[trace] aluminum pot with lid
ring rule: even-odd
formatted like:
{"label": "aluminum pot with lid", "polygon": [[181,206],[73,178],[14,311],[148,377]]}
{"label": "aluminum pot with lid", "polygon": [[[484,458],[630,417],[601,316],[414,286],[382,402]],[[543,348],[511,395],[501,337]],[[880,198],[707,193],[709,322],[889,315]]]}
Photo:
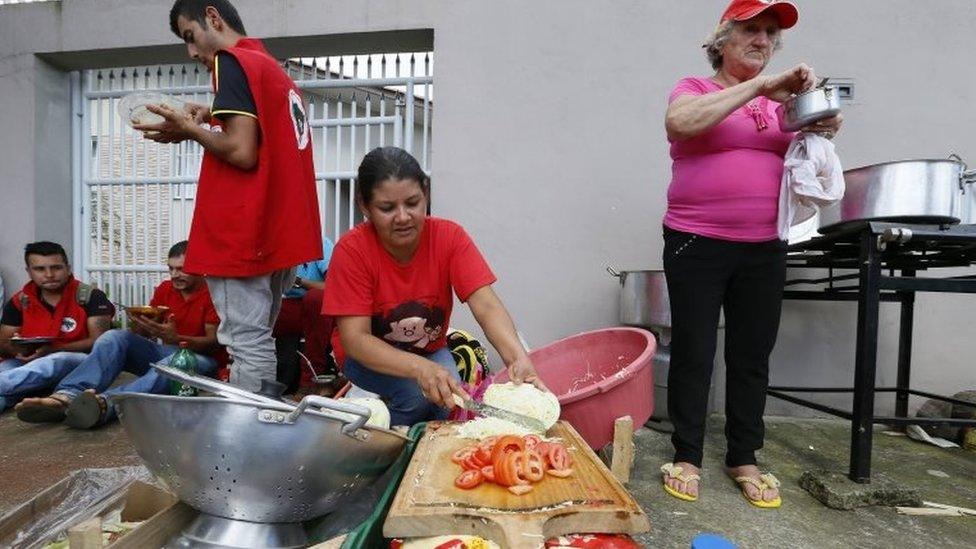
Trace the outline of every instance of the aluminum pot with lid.
{"label": "aluminum pot with lid", "polygon": [[868,220],[913,223],[976,223],[976,189],[972,185],[976,180],[976,172],[969,170],[959,157],[953,156],[946,159],[903,160],[866,166],[845,171],[846,193],[839,203],[822,209],[820,213],[821,233],[841,228],[851,222]]}

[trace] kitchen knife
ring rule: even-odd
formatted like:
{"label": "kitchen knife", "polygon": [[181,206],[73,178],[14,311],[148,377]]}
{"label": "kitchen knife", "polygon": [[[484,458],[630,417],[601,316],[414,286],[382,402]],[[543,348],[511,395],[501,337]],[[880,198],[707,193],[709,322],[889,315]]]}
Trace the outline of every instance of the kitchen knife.
{"label": "kitchen knife", "polygon": [[463,398],[455,393],[453,397],[456,404],[462,408],[468,410],[475,412],[483,416],[493,417],[507,421],[526,428],[536,433],[545,433],[546,429],[543,423],[537,419],[528,416],[475,401],[469,398]]}

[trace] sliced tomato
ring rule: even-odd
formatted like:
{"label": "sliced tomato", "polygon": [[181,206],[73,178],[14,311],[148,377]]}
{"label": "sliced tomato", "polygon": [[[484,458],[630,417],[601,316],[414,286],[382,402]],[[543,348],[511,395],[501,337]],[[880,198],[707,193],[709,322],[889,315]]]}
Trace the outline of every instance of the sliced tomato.
{"label": "sliced tomato", "polygon": [[527,450],[521,454],[519,474],[519,477],[530,482],[538,482],[544,478],[546,471],[546,462],[538,453],[532,450]]}
{"label": "sliced tomato", "polygon": [[532,486],[527,484],[518,485],[510,486],[507,489],[512,493],[516,495],[523,495],[533,490]]}
{"label": "sliced tomato", "polygon": [[487,465],[489,466],[482,467],[481,472],[486,482],[495,482],[494,467],[491,465]]}
{"label": "sliced tomato", "polygon": [[460,464],[464,470],[479,470],[485,465],[481,461],[477,459],[476,452],[471,452]]}
{"label": "sliced tomato", "polygon": [[492,464],[497,467],[497,463],[499,456],[508,453],[518,451],[524,451],[525,447],[523,439],[519,436],[515,435],[504,435],[496,441],[492,450]]}
{"label": "sliced tomato", "polygon": [[447,541],[438,545],[433,549],[466,549],[467,546],[461,538],[458,538]]}
{"label": "sliced tomato", "polygon": [[552,538],[545,542],[546,548],[609,549],[637,549],[644,546],[637,543],[631,538],[625,535],[605,534],[571,534]]}
{"label": "sliced tomato", "polygon": [[565,478],[570,476],[573,472],[573,468],[568,468],[566,469],[549,469],[546,473],[553,476],[561,478]]}
{"label": "sliced tomato", "polygon": [[520,457],[519,453],[515,452],[502,455],[494,464],[493,469],[496,483],[503,486],[511,486],[525,482],[518,477],[518,464]]}
{"label": "sliced tomato", "polygon": [[452,454],[451,459],[454,463],[460,464],[471,455],[475,451],[475,447],[471,446],[467,446],[457,450]]}
{"label": "sliced tomato", "polygon": [[486,447],[483,445],[478,445],[474,453],[477,459],[483,466],[492,464],[491,455],[491,447]]}
{"label": "sliced tomato", "polygon": [[535,434],[530,434],[523,437],[524,444],[526,449],[533,449],[542,441],[541,437]]}
{"label": "sliced tomato", "polygon": [[547,461],[548,450],[551,444],[545,441],[541,441],[532,449],[535,451]]}
{"label": "sliced tomato", "polygon": [[462,489],[472,489],[479,485],[484,481],[483,476],[480,470],[464,470],[455,480],[455,486]]}
{"label": "sliced tomato", "polygon": [[565,447],[559,443],[550,443],[547,453],[547,459],[552,469],[566,469],[570,467],[572,463],[572,460]]}

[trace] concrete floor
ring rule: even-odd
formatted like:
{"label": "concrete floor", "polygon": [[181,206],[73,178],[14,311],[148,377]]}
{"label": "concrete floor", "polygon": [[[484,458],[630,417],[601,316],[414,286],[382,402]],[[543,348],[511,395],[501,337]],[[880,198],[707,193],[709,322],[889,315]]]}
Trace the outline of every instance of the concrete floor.
{"label": "concrete floor", "polygon": [[[847,511],[828,509],[797,485],[803,470],[827,470],[847,473],[850,423],[838,420],[767,418],[766,446],[759,456],[761,468],[771,470],[782,481],[783,506],[777,510],[758,509],[748,504],[722,470],[725,446],[723,417],[712,416],[707,431],[701,498],[690,504],[668,496],[660,486],[659,466],[673,456],[669,436],[642,428],[636,435],[637,457],[629,488],[648,513],[653,531],[637,538],[650,547],[687,549],[693,536],[702,532],[718,533],[743,548],[778,547],[805,548],[925,548],[976,547],[976,517],[922,517],[898,515],[894,508],[873,507]],[[875,429],[872,470],[919,491],[923,500],[976,509],[976,454],[959,449],[944,450],[905,438],[882,434],[883,425]]]}
{"label": "concrete floor", "polygon": [[[710,417],[701,498],[695,503],[684,503],[665,494],[660,486],[658,467],[671,456],[670,436],[645,429],[636,432],[636,462],[629,488],[650,516],[652,531],[636,538],[649,547],[688,549],[691,539],[701,532],[719,533],[744,548],[770,547],[813,548],[838,547],[880,548],[905,547],[976,547],[976,517],[914,517],[898,515],[893,508],[874,507],[842,512],[826,508],[796,485],[801,472],[808,469],[847,470],[848,423],[834,420],[767,418],[767,443],[759,459],[781,479],[784,505],[778,510],[760,510],[746,503],[721,468],[725,445],[721,416]],[[76,469],[139,464],[119,424],[95,431],[74,431],[59,425],[24,425],[10,411],[0,416],[0,514]],[[943,450],[899,437],[884,435],[879,428],[875,434],[873,470],[920,491],[924,500],[976,509],[976,454],[960,450]]]}
{"label": "concrete floor", "polygon": [[117,423],[102,429],[90,431],[73,430],[60,425],[39,425],[20,422],[12,410],[0,414],[0,515],[44,489],[60,480],[76,469],[110,467],[141,464],[141,460],[132,448],[122,427]]}

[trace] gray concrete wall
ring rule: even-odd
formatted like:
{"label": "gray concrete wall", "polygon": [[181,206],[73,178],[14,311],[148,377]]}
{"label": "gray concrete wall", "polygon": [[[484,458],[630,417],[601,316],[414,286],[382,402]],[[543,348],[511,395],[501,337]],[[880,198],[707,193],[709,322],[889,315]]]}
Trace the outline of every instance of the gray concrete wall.
{"label": "gray concrete wall", "polygon": [[[537,346],[576,332],[616,323],[616,283],[604,273],[604,267],[653,268],[661,266],[660,225],[670,170],[662,121],[668,91],[680,76],[709,73],[700,48],[702,39],[714,26],[726,0],[675,2],[636,0],[463,0],[239,0],[238,5],[252,36],[275,36],[276,53],[323,54],[322,47],[361,49],[370,32],[433,29],[437,87],[433,150],[436,213],[462,221],[489,258],[500,279],[497,287],[530,343]],[[905,0],[801,1],[801,25],[786,34],[786,45],[774,61],[771,71],[805,60],[822,74],[855,79],[857,100],[846,109],[847,126],[836,142],[847,167],[900,158],[941,157],[953,152],[972,159],[976,153],[970,130],[975,121],[976,77],[970,70],[971,30],[976,22],[976,5],[969,0],[944,0],[934,4]],[[0,237],[0,267],[8,277],[20,263],[9,251],[33,234],[37,205],[35,90],[44,77],[31,53],[41,52],[49,63],[62,67],[177,61],[183,52],[165,25],[168,2],[144,0],[69,0],[61,3],[10,6],[0,9],[0,117],[25,131],[0,135],[0,182],[15,195],[0,213],[20,223]],[[773,358],[773,381],[785,383],[849,384],[852,376],[854,309],[850,305],[786,304],[781,339]],[[968,358],[976,349],[970,334],[970,298],[921,296],[917,305],[915,385],[943,393],[976,385]],[[880,383],[893,382],[897,317],[886,309],[882,330]],[[382,35],[395,42],[422,33]],[[459,313],[454,323],[472,325],[469,314]],[[795,408],[773,404],[770,410],[797,412]]]}

